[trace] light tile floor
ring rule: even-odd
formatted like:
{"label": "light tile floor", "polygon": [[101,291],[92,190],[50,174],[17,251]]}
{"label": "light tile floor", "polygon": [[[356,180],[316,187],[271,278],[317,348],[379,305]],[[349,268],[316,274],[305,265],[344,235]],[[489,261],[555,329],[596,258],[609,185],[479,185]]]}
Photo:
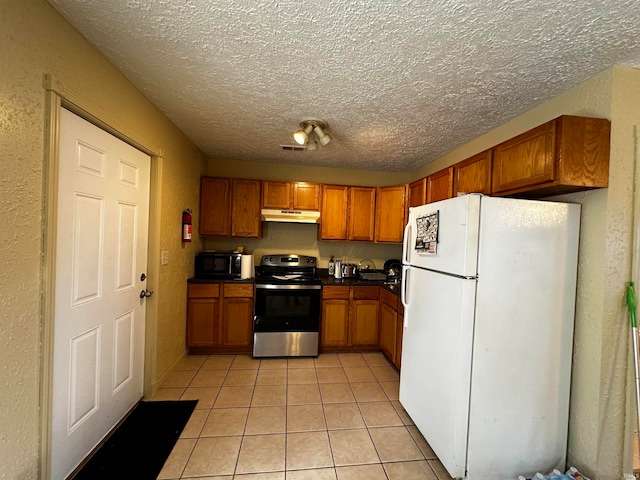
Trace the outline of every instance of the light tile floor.
{"label": "light tile floor", "polygon": [[399,374],[380,352],[368,353],[322,354],[318,358],[254,359],[249,355],[187,356],[169,375],[152,400],[198,399],[197,406],[158,478],[164,480],[197,478],[201,480],[449,480],[449,476],[398,401]]}

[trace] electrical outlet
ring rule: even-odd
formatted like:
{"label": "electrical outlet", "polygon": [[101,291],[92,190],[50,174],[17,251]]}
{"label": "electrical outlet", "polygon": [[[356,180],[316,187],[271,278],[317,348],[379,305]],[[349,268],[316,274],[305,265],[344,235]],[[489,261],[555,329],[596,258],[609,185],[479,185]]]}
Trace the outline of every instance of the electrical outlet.
{"label": "electrical outlet", "polygon": [[161,265],[167,265],[169,262],[169,252],[167,251],[162,251],[161,254]]}

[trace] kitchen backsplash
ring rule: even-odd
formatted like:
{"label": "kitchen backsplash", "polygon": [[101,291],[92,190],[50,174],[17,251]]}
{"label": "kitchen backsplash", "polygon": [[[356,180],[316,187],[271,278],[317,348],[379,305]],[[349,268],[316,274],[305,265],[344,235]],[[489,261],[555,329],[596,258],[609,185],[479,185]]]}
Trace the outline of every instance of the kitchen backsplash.
{"label": "kitchen backsplash", "polygon": [[262,226],[262,238],[258,239],[243,238],[205,237],[205,249],[209,250],[228,251],[233,250],[238,246],[243,246],[245,253],[253,254],[257,265],[262,255],[274,253],[290,253],[314,256],[318,258],[320,268],[327,268],[330,257],[357,264],[364,258],[373,260],[377,269],[382,269],[385,261],[392,258],[401,258],[402,247],[399,243],[391,245],[360,242],[333,242],[317,240],[318,225],[310,224],[264,222]]}

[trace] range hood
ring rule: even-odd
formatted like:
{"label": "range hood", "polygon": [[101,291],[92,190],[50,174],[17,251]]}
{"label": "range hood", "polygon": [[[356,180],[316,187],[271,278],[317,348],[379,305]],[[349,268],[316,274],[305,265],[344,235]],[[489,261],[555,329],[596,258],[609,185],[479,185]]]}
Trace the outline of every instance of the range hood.
{"label": "range hood", "polygon": [[282,210],[272,209],[261,209],[261,221],[278,222],[303,223],[310,223],[315,224],[319,223],[320,211],[291,210],[287,209]]}

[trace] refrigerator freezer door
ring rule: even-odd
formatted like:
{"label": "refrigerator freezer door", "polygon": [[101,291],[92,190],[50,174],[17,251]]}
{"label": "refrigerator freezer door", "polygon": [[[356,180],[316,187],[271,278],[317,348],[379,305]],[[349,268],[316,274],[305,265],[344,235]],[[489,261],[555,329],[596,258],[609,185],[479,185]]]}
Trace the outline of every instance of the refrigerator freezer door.
{"label": "refrigerator freezer door", "polygon": [[476,281],[464,279],[410,267],[406,270],[405,291],[403,300],[406,304],[402,356],[402,368],[400,374],[400,401],[433,450],[452,477],[458,478],[465,477],[473,329],[473,317]]}
{"label": "refrigerator freezer door", "polygon": [[[410,265],[465,277],[474,277],[477,272],[477,257],[480,204],[483,196],[476,194],[471,194],[413,208],[410,209],[410,216],[405,233],[403,248],[403,263]],[[417,223],[419,219],[428,218],[437,213],[437,242],[436,253],[428,253],[423,250],[416,250],[416,241],[420,233]]]}

